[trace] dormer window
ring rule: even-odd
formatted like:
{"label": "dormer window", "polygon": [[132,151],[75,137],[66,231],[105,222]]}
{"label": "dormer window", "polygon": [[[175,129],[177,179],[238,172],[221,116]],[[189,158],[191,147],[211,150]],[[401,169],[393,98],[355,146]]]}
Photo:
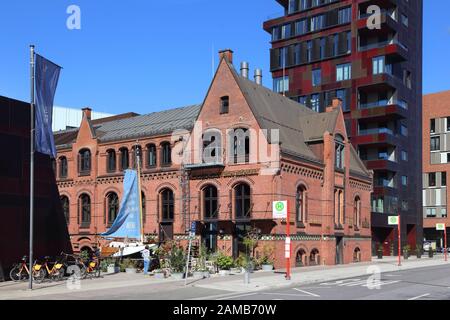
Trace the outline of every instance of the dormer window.
{"label": "dormer window", "polygon": [[229,112],[229,96],[224,96],[220,98],[220,114],[228,114]]}

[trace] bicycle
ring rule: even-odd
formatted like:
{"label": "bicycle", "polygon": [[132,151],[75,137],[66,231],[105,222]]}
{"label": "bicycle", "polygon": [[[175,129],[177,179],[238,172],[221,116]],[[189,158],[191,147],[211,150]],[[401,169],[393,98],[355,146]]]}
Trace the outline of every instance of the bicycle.
{"label": "bicycle", "polygon": [[[28,280],[30,275],[30,272],[28,268],[27,261],[28,256],[24,256],[21,261],[20,263],[16,264],[10,272],[10,279],[15,282],[20,282]],[[38,265],[36,259],[33,264],[33,268],[32,273],[33,279],[37,282],[42,282],[45,277],[45,273],[42,268],[42,265],[39,264]]]}
{"label": "bicycle", "polygon": [[43,267],[45,267],[44,271],[46,271],[49,278],[52,282],[54,280],[59,281],[63,279],[65,274],[65,270],[64,265],[62,260],[60,259],[54,262],[52,267],[50,269],[49,264],[50,257],[46,256],[44,259],[44,262]]}
{"label": "bicycle", "polygon": [[101,275],[100,260],[98,259],[92,259],[87,261],[87,266],[83,263],[85,265],[85,269],[83,270],[82,271],[82,278],[86,279],[87,278],[99,278]]}

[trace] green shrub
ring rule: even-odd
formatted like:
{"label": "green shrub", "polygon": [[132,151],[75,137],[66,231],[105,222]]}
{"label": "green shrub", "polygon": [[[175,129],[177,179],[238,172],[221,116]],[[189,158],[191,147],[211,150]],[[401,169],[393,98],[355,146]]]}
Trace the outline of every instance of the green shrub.
{"label": "green shrub", "polygon": [[232,257],[225,255],[221,253],[217,258],[217,259],[216,263],[220,270],[229,270],[234,266],[234,262]]}

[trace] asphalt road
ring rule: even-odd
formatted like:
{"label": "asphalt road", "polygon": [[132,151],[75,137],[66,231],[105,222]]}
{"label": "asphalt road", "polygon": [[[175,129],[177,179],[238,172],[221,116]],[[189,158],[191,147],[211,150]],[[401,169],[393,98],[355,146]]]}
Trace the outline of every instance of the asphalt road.
{"label": "asphalt road", "polygon": [[74,291],[66,293],[40,295],[31,299],[41,300],[45,299],[68,300],[97,300],[102,299],[125,300],[185,300],[189,299],[200,300],[450,300],[450,266],[437,266],[382,274],[379,277],[375,276],[370,278],[367,276],[313,284],[314,285],[292,286],[280,289],[241,293],[232,293],[224,291],[195,287],[192,281],[186,288],[183,282],[176,282],[148,285],[131,286],[118,289],[103,289],[79,292]]}
{"label": "asphalt road", "polygon": [[241,293],[211,296],[205,296],[200,299],[231,300],[450,300],[450,266],[439,266],[381,274],[380,278],[358,277],[328,282],[318,283],[313,285],[297,286],[291,286],[287,288],[257,292]]}

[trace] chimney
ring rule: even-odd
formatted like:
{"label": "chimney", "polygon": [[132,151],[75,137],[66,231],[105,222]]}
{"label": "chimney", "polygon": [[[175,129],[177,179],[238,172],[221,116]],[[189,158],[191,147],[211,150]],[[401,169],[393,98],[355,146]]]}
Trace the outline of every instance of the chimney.
{"label": "chimney", "polygon": [[333,98],[331,106],[329,106],[326,108],[326,112],[331,112],[336,109],[340,107],[341,109],[342,107],[342,100],[339,98]]}
{"label": "chimney", "polygon": [[225,49],[220,51],[219,50],[219,54],[220,62],[224,57],[231,65],[233,62],[233,51],[230,49]]}
{"label": "chimney", "polygon": [[256,84],[261,85],[262,85],[262,77],[263,79],[262,70],[258,68],[256,68],[254,73],[254,77]]}
{"label": "chimney", "polygon": [[86,118],[89,120],[91,120],[92,110],[91,108],[87,107],[86,107],[82,109],[83,113],[83,115],[86,115]]}
{"label": "chimney", "polygon": [[244,61],[245,62],[241,62],[241,67],[240,72],[241,70],[241,76],[247,79],[248,79],[249,73],[249,63]]}

